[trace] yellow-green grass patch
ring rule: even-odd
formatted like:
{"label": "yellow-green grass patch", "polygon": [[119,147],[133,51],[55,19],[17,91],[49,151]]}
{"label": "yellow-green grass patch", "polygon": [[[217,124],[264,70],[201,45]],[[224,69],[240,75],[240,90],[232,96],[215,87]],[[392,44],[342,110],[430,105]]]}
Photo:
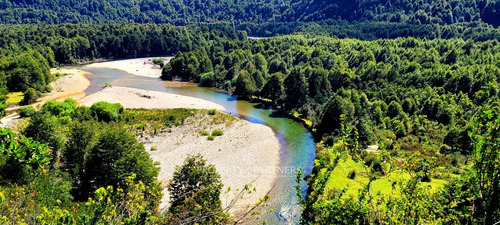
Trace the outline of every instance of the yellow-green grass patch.
{"label": "yellow-green grass patch", "polygon": [[[325,186],[325,192],[327,198],[332,197],[329,193],[335,193],[336,190],[347,189],[342,199],[351,199],[357,197],[360,190],[368,184],[369,180],[367,172],[361,162],[355,162],[349,157],[345,160],[340,160],[336,168],[331,173]],[[410,178],[410,174],[400,170],[394,170],[389,174],[385,175],[373,181],[370,186],[370,195],[375,198],[380,197],[395,197],[397,198],[401,196],[400,188],[401,184],[405,184]],[[429,187],[431,192],[436,192],[442,189],[449,181],[442,179],[432,178],[430,182],[422,182],[420,187]],[[353,179],[348,178],[351,171],[355,171],[356,174]]]}
{"label": "yellow-green grass patch", "polygon": [[7,95],[6,105],[12,105],[19,104],[22,100],[24,97],[23,93],[21,92],[12,92]]}

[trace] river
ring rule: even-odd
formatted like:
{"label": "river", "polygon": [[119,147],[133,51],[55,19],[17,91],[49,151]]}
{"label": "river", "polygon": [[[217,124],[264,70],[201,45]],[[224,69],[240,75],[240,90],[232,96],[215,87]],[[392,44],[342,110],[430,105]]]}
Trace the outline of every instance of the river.
{"label": "river", "polygon": [[[272,128],[281,144],[280,157],[281,161],[276,184],[270,194],[269,206],[260,210],[262,217],[257,221],[252,221],[262,223],[262,220],[266,220],[270,224],[297,224],[300,216],[300,208],[296,194],[295,170],[299,169],[303,169],[305,174],[310,174],[315,157],[315,143],[311,133],[302,125],[290,119],[275,114],[271,108],[265,108],[256,103],[251,103],[247,101],[237,100],[236,97],[220,92],[213,88],[208,88],[198,87],[196,84],[187,82],[169,82],[151,78],[135,76],[123,71],[107,69],[92,69],[84,68],[83,70],[87,71],[92,74],[86,77],[91,81],[91,86],[86,90],[86,94],[91,94],[96,92],[103,88],[105,82],[108,82],[115,86],[119,86],[158,91],[194,97],[214,102],[219,104],[225,107],[226,111],[238,117],[252,122],[266,125]],[[306,187],[305,182],[301,182],[302,188],[304,191]]]}

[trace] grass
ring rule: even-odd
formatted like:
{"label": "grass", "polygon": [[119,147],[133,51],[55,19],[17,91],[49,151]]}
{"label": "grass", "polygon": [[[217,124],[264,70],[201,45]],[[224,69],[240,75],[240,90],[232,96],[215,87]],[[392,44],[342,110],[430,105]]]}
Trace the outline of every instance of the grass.
{"label": "grass", "polygon": [[214,136],[210,135],[207,137],[207,140],[213,140],[216,138]]}
{"label": "grass", "polygon": [[[148,135],[155,135],[160,132],[164,132],[173,127],[184,125],[184,124],[201,123],[206,124],[200,127],[210,127],[210,125],[216,125],[223,124],[228,126],[238,119],[228,114],[218,112],[214,115],[207,115],[209,110],[183,109],[156,109],[152,110],[146,109],[126,109],[121,116],[119,123],[124,125],[129,130],[136,134]],[[200,130],[200,135],[207,136],[211,134],[214,136],[221,135],[223,134],[222,130],[217,131],[213,134],[209,131],[205,130]]]}
{"label": "grass", "polygon": [[6,105],[13,105],[18,104],[23,100],[24,96],[22,92],[12,92],[7,95]]}
{"label": "grass", "polygon": [[[369,178],[367,172],[361,162],[354,162],[350,157],[345,160],[341,160],[336,167],[330,174],[324,191],[329,197],[329,193],[333,193],[337,190],[346,188],[346,192],[343,198],[348,200],[352,197],[356,197],[361,189],[369,182]],[[411,176],[407,173],[399,170],[394,170],[389,174],[381,177],[371,182],[370,191],[371,196],[387,196],[398,197],[401,195],[399,185],[392,185],[401,182],[405,182],[409,180]],[[439,190],[449,182],[443,179],[432,178],[430,183],[421,183],[422,186],[430,187],[431,193]],[[349,179],[349,173],[353,171],[357,172],[354,179]]]}

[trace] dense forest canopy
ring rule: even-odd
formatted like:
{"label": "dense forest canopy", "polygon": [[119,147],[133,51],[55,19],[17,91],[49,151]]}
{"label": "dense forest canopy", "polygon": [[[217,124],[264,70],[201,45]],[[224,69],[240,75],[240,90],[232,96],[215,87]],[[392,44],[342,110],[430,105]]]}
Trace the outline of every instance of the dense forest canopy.
{"label": "dense forest canopy", "polygon": [[335,0],[331,1],[317,0],[308,1],[288,0],[259,1],[255,0],[229,1],[200,0],[194,1],[175,0],[171,1],[129,0],[123,1],[113,0],[97,1],[93,0],[79,1],[62,1],[58,0],[40,1],[25,1],[3,0],[0,4],[0,23],[8,24],[31,23],[46,23],[50,24],[73,23],[167,23],[175,25],[218,23],[224,23],[246,27],[259,26],[264,23],[280,23],[285,24],[281,32],[295,26],[296,22],[317,22],[325,20],[356,22],[380,22],[417,25],[426,24],[448,25],[458,23],[484,23],[497,27],[500,23],[500,1],[494,0],[441,0],[437,1],[425,0],[416,1],[404,0]]}

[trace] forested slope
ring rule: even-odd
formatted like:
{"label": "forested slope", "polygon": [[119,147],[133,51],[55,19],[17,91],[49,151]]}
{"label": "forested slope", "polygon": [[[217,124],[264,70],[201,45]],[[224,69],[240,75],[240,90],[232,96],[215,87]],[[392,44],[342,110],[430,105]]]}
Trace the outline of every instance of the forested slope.
{"label": "forested slope", "polygon": [[146,0],[127,0],[121,1],[115,0],[95,1],[97,0],[71,1],[52,0],[46,1],[31,1],[3,0],[0,4],[0,22],[13,24],[24,23],[98,23],[121,22],[148,23],[168,23],[177,25],[222,22],[241,24],[246,23],[258,24],[268,22],[299,22],[321,21],[326,19],[343,20],[351,22],[391,22],[409,24],[437,24],[441,25],[468,22],[483,22],[496,26],[500,25],[500,3],[496,0],[441,0],[437,1],[427,0],[414,1],[406,0],[335,0],[331,1],[319,0],[304,1],[292,0],[276,0],[272,1],[254,0],[230,1],[199,0],[193,1],[175,0],[171,1],[163,0],[156,1]]}

